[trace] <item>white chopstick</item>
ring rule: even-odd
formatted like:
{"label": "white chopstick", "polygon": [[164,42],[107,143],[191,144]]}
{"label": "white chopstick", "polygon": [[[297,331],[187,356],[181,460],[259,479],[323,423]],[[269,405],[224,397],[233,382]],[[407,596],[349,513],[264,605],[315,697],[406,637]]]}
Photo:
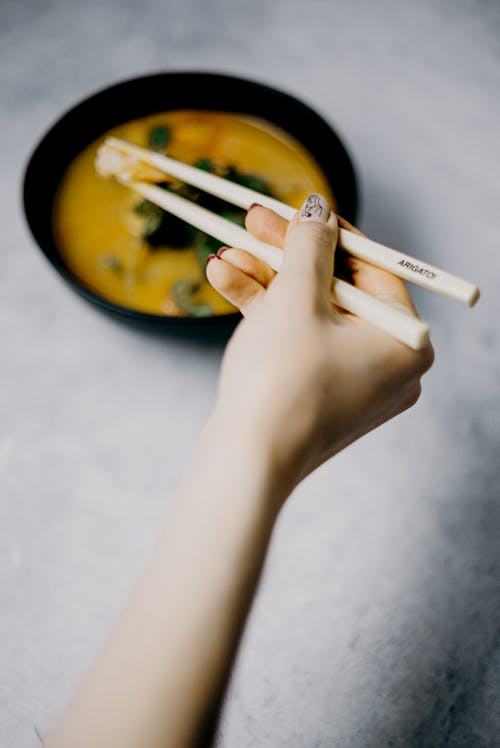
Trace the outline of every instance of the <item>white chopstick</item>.
{"label": "white chopstick", "polygon": [[[342,248],[354,256],[400,277],[426,288],[454,299],[472,307],[479,298],[479,289],[474,284],[411,256],[397,251],[340,227],[339,232],[339,243]],[[185,182],[225,200],[246,210],[255,202],[273,210],[287,220],[291,220],[297,209],[275,199],[164,155],[145,149],[118,138],[110,137],[105,142],[133,157]]]}
{"label": "white chopstick", "polygon": [[[262,242],[231,221],[218,216],[188,200],[150,183],[139,181],[119,180],[123,184],[140,194],[148,200],[229,246],[242,248],[264,261],[278,272],[282,259],[282,250],[272,245]],[[429,326],[424,322],[391,307],[351,285],[337,278],[333,278],[331,299],[339,306],[383,330],[415,350],[421,349],[427,345],[429,338]]]}

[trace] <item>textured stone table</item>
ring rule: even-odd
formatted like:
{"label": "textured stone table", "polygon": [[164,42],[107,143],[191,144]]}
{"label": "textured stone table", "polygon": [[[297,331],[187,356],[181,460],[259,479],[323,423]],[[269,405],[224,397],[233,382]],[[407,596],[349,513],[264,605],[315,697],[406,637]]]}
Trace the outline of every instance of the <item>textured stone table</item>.
{"label": "textured stone table", "polygon": [[0,564],[0,745],[8,748],[35,745],[65,701],[105,637],[155,539],[197,430],[210,409],[222,348],[142,335],[102,316],[66,289],[33,247],[20,214],[19,195],[22,166],[37,137],[62,110],[99,87],[131,75],[166,68],[229,71],[268,81],[303,97],[337,126],[349,145],[362,177],[362,227],[373,237],[478,281],[484,295],[474,312],[424,292],[415,294],[421,313],[432,325],[437,357],[417,407],[356,444],[314,474],[295,493],[280,519],[232,680],[219,743],[222,748],[311,748],[385,746],[497,746],[500,741],[500,695],[499,324],[500,5],[483,0],[311,2],[202,0],[128,2],[3,0],[0,10],[1,171],[0,327],[1,331],[0,452]]}

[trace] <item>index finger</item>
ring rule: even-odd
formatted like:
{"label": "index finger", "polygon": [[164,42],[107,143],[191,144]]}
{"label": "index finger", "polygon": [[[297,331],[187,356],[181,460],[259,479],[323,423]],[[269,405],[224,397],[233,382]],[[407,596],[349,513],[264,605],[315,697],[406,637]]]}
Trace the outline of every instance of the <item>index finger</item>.
{"label": "index finger", "polygon": [[247,229],[255,236],[259,239],[275,246],[282,248],[284,244],[288,223],[286,220],[273,211],[255,203],[248,211],[245,222]]}

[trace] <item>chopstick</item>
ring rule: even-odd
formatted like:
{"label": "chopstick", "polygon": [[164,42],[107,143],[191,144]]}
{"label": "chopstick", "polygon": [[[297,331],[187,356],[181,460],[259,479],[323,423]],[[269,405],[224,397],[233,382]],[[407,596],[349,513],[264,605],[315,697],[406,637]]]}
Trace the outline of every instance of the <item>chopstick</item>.
{"label": "chopstick", "polygon": [[[265,262],[277,272],[280,268],[283,254],[281,249],[261,241],[231,221],[223,218],[180,196],[149,183],[117,178],[121,183],[155,204],[217,239],[226,245],[244,249]],[[429,326],[424,322],[389,306],[352,285],[334,277],[331,288],[331,298],[334,303],[388,333],[415,350],[420,350],[427,345],[429,338]]]}
{"label": "chopstick", "polygon": [[[456,300],[470,307],[474,305],[479,297],[479,289],[472,283],[409,255],[400,252],[343,228],[339,228],[339,245],[346,251],[356,257],[413,283]],[[110,136],[105,142],[133,157],[185,182],[247,210],[251,204],[257,202],[289,220],[295,215],[296,209],[280,201],[197,168],[183,163],[169,157],[132,144],[126,141]]]}

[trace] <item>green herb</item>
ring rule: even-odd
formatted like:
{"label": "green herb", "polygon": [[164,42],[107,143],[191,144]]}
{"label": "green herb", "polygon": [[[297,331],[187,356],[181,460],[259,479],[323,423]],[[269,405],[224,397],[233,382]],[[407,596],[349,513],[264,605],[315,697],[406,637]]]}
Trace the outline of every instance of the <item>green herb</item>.
{"label": "green herb", "polygon": [[193,297],[200,289],[200,281],[186,280],[181,280],[174,283],[171,289],[172,298],[179,308],[188,315],[194,317],[203,317],[212,316],[214,312],[212,308],[209,304],[196,302]]}
{"label": "green herb", "polygon": [[243,186],[269,196],[273,196],[268,184],[261,178],[255,175],[241,172],[234,166],[229,166],[226,171],[225,178]]}
{"label": "green herb", "polygon": [[153,207],[156,207],[147,200],[143,200],[134,206],[134,212],[140,215],[148,215]]}
{"label": "green herb", "polygon": [[211,254],[215,254],[221,246],[221,242],[205,233],[199,232],[194,250],[197,261],[203,273],[205,274],[207,257]]}
{"label": "green herb", "polygon": [[170,213],[162,211],[160,217],[159,222],[155,229],[145,236],[146,240],[152,249],[156,248],[165,247],[173,249],[185,249],[192,245],[198,232],[196,228]]}
{"label": "green herb", "polygon": [[102,267],[110,270],[118,274],[122,273],[124,269],[122,261],[114,255],[110,254],[106,254],[101,257],[99,261]]}
{"label": "green herb", "polygon": [[200,169],[211,173],[215,173],[216,169],[215,165],[211,159],[205,158],[201,158],[195,162],[194,166]]}
{"label": "green herb", "polygon": [[148,143],[150,148],[156,151],[164,152],[170,140],[170,129],[165,126],[157,126],[151,130],[148,136]]}
{"label": "green herb", "polygon": [[243,210],[233,206],[232,205],[231,209],[221,211],[221,217],[225,218],[242,227],[246,226],[245,225],[245,221],[246,211]]}
{"label": "green herb", "polygon": [[161,225],[164,211],[159,207],[147,200],[143,200],[134,207],[134,211],[139,215],[143,216],[145,220],[142,234],[144,238],[148,239],[156,233]]}

